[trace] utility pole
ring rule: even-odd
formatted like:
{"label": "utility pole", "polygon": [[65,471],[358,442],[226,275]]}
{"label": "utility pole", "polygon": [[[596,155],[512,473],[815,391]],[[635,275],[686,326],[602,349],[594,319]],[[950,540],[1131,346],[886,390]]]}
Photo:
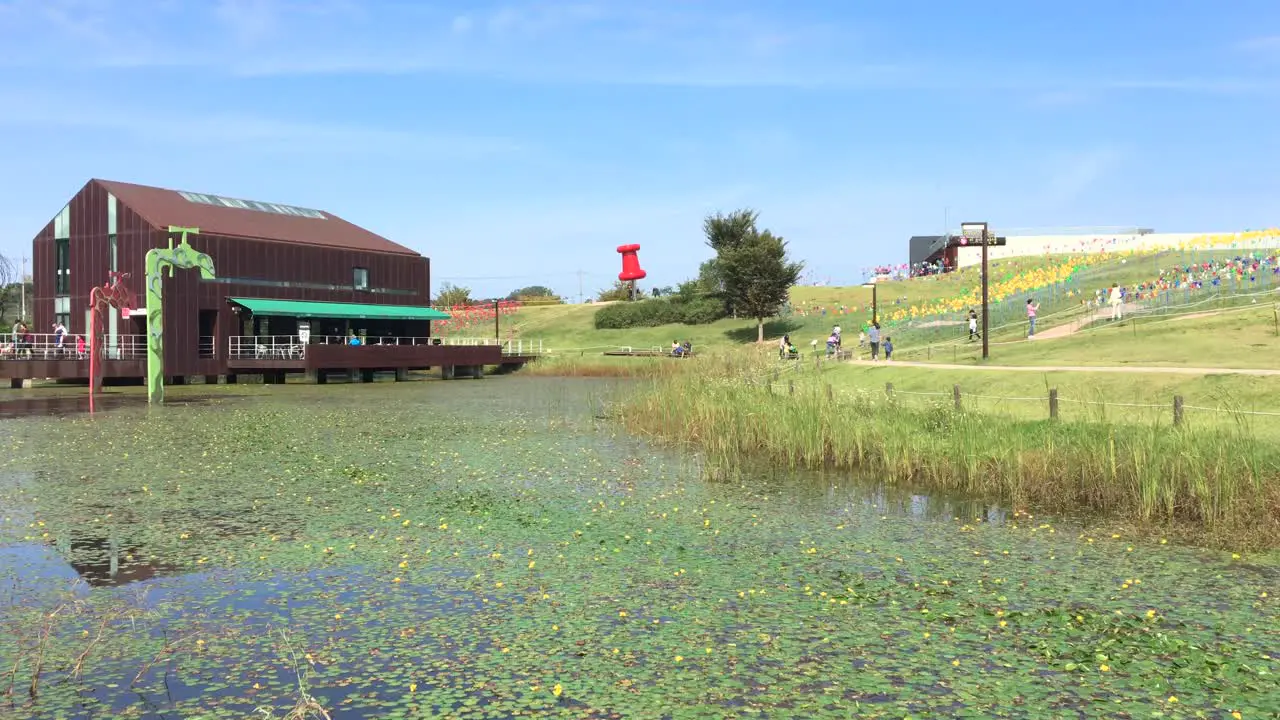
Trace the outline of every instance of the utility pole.
{"label": "utility pole", "polygon": [[988,273],[989,269],[988,260],[988,230],[985,222],[983,223],[981,233],[982,251],[982,303],[983,307],[982,320],[982,358],[985,360],[989,359],[989,286]]}
{"label": "utility pole", "polygon": [[583,281],[585,273],[580,269],[575,272],[578,278],[579,291],[578,298],[578,303],[581,304],[584,302]]}
{"label": "utility pole", "polygon": [[495,299],[493,303],[495,315],[495,341],[501,344],[500,327],[500,301]]}
{"label": "utility pole", "polygon": [[989,268],[988,247],[990,240],[988,232],[988,222],[968,222],[961,224],[961,242],[965,244],[980,243],[981,247],[981,281],[982,327],[981,334],[982,346],[982,359],[989,359]]}
{"label": "utility pole", "polygon": [[21,306],[21,313],[20,317],[24,322],[26,319],[26,307],[25,300],[27,292],[26,273],[25,271],[26,267],[27,259],[24,254],[21,259],[20,284]]}

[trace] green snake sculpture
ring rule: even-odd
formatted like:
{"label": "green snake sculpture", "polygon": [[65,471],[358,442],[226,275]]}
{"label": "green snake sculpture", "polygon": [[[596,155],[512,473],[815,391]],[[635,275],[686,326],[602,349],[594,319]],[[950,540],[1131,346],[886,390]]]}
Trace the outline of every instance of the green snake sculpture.
{"label": "green snake sculpture", "polygon": [[147,355],[148,401],[152,404],[164,403],[163,311],[163,272],[166,268],[172,278],[174,269],[199,269],[202,279],[213,279],[215,275],[214,263],[211,257],[194,249],[188,242],[188,234],[199,234],[199,228],[169,226],[168,232],[181,234],[181,242],[175,247],[171,237],[168,248],[153,248],[145,254],[145,287],[147,322]]}

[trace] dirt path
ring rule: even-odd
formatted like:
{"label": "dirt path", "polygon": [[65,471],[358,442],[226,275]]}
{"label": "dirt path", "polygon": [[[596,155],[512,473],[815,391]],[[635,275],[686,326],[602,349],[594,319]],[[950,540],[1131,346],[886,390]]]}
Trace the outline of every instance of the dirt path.
{"label": "dirt path", "polygon": [[[1191,375],[1207,375],[1228,374],[1258,376],[1280,376],[1280,369],[1246,368],[1213,368],[1174,366],[1169,367],[1149,366],[1084,366],[1054,365],[1032,366],[978,365],[900,361],[883,362],[883,366],[915,367],[922,368],[956,370],[987,371],[1058,372],[1140,373]],[[873,364],[868,360],[854,360],[859,364]]]}
{"label": "dirt path", "polygon": [[[1076,333],[1098,321],[1109,319],[1111,315],[1111,308],[1109,307],[1096,310],[1083,318],[1037,332],[1035,340],[1055,339],[1072,335]],[[1122,311],[1126,317],[1135,310],[1136,304],[1125,304]]]}

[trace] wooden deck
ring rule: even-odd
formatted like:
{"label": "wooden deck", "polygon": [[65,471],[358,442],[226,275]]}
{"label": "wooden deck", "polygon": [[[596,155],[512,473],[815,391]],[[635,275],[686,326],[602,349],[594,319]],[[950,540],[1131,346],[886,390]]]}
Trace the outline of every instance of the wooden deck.
{"label": "wooden deck", "polygon": [[[49,379],[87,379],[89,374],[89,363],[88,359],[65,358],[67,359],[7,359],[0,362],[0,377],[12,380]],[[102,378],[143,378],[146,374],[146,361],[142,358],[119,360],[103,360],[102,365]]]}
{"label": "wooden deck", "polygon": [[[502,373],[514,371],[539,358],[538,354],[509,354],[497,345],[459,346],[444,345],[380,346],[313,345],[308,347],[303,358],[275,357],[237,357],[205,360],[200,364],[208,366],[207,376],[270,375],[280,378],[291,373],[346,373],[357,371],[365,375],[381,371],[402,373],[439,368],[446,377],[459,376],[473,377],[477,368],[491,367]],[[0,361],[0,378],[10,379],[12,387],[20,387],[32,380],[88,380],[89,360],[76,358],[9,359]],[[146,375],[146,358],[133,358],[122,360],[103,360],[102,377],[109,379],[126,378],[143,379]]]}
{"label": "wooden deck", "polygon": [[613,357],[667,357],[675,359],[687,359],[695,356],[693,353],[680,355],[673,355],[670,351],[650,350],[617,350],[615,351],[605,351],[601,355]]}

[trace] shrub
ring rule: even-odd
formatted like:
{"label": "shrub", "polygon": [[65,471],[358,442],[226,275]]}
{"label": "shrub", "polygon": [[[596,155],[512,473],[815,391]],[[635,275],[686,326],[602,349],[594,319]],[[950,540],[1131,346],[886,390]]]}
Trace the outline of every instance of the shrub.
{"label": "shrub", "polygon": [[684,299],[679,296],[666,297],[629,302],[618,302],[602,308],[595,313],[594,320],[595,329],[623,329],[641,327],[652,327],[680,323],[692,325],[711,323],[726,316],[723,305],[718,299],[704,297],[700,298]]}

